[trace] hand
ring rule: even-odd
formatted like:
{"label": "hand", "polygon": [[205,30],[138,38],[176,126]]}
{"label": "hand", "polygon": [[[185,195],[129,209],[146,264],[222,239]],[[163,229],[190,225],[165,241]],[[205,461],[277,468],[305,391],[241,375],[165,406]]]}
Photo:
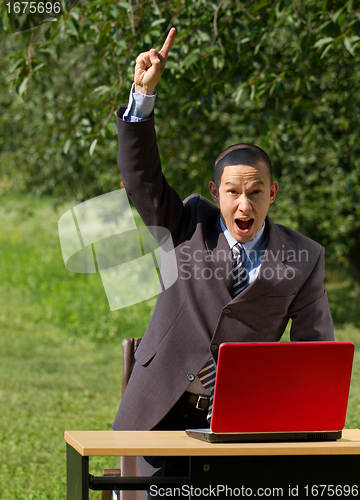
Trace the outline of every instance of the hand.
{"label": "hand", "polygon": [[142,53],[137,57],[136,61],[134,77],[135,87],[135,92],[140,92],[144,94],[151,95],[155,94],[155,89],[165,68],[168,55],[173,43],[176,33],[176,28],[171,28],[164,44],[160,51],[153,49],[147,52]]}

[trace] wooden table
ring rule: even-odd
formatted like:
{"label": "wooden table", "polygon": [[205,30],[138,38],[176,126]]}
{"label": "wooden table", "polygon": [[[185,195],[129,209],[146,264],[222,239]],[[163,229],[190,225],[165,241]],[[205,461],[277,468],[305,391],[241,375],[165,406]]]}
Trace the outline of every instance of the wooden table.
{"label": "wooden table", "polygon": [[[172,490],[164,488],[179,488],[185,494],[190,493],[191,498],[201,499],[211,497],[228,499],[236,497],[263,496],[269,498],[279,497],[284,498],[360,498],[360,430],[344,430],[342,439],[332,442],[233,443],[214,444],[199,441],[189,437],[182,431],[65,431],[65,439],[67,443],[67,500],[89,500],[89,489],[101,490],[110,489],[149,489],[151,485],[153,490],[163,494],[163,498],[171,497]],[[183,478],[111,478],[95,477],[89,474],[89,456],[143,456],[188,456],[190,464],[190,476]]]}

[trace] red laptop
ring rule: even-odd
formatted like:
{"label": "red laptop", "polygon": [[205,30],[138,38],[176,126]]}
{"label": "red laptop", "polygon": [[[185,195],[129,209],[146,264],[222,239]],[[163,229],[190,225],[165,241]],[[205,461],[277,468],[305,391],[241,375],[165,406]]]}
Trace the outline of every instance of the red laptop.
{"label": "red laptop", "polygon": [[188,434],[199,439],[216,442],[223,441],[258,441],[331,440],[339,439],[344,428],[354,352],[354,344],[350,342],[296,342],[282,343],[225,343],[220,345],[211,425],[211,429],[187,430]]}

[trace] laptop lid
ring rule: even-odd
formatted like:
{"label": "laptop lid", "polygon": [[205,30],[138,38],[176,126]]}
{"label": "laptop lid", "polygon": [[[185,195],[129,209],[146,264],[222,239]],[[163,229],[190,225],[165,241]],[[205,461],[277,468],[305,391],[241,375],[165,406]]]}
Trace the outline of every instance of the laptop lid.
{"label": "laptop lid", "polygon": [[211,430],[215,433],[265,433],[338,431],[344,428],[354,351],[354,344],[350,342],[305,342],[271,343],[225,343],[220,345],[211,424]]}

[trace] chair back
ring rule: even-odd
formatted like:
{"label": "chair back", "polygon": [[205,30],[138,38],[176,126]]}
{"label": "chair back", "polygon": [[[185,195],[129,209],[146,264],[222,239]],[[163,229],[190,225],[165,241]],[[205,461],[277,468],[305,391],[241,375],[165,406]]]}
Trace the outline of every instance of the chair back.
{"label": "chair back", "polygon": [[123,367],[122,390],[122,395],[123,395],[131,375],[134,366],[136,361],[135,358],[135,353],[139,345],[141,338],[126,338],[122,341],[123,357]]}

